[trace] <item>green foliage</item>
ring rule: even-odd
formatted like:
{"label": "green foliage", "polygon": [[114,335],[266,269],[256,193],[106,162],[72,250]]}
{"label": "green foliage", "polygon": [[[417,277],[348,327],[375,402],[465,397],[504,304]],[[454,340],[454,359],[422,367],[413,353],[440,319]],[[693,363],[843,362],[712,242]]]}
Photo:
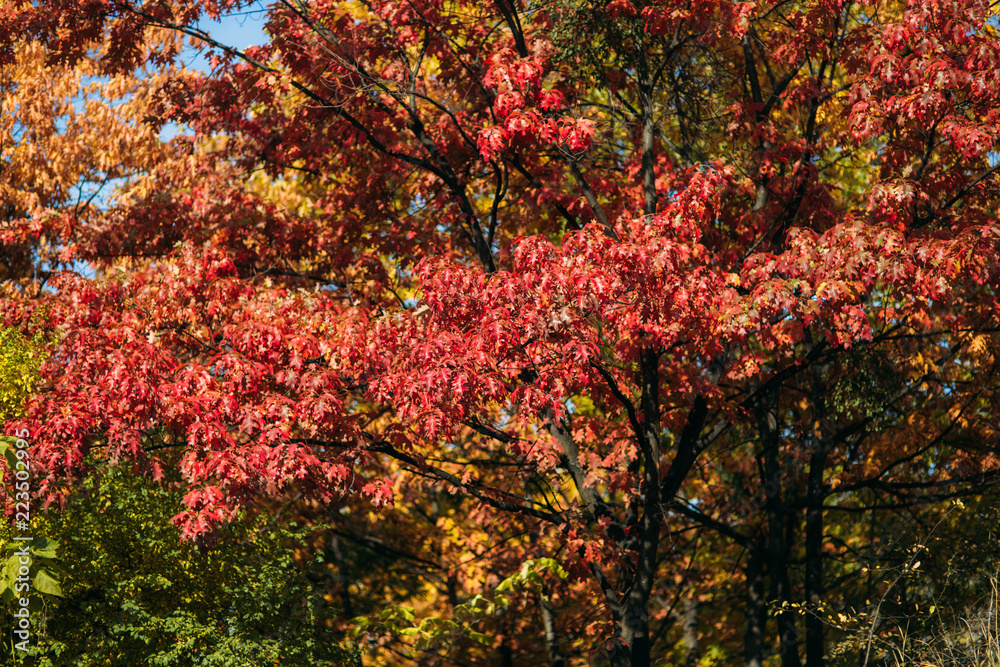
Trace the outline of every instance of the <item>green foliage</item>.
{"label": "green foliage", "polygon": [[441,642],[455,643],[461,636],[484,646],[491,645],[491,639],[485,634],[476,630],[476,626],[488,618],[504,614],[512,605],[512,597],[525,593],[539,593],[546,575],[560,579],[566,579],[568,574],[555,558],[540,558],[525,561],[519,571],[499,583],[492,598],[477,594],[465,602],[454,607],[453,618],[429,617],[417,620],[414,607],[403,605],[386,606],[378,614],[354,618],[353,634],[376,631],[415,640],[414,649],[425,650]]}
{"label": "green foliage", "polygon": [[[502,581],[496,588],[496,593],[515,593],[519,591],[535,589],[543,583],[544,575],[548,574],[564,580],[568,575],[564,568],[553,558],[540,558],[527,561],[523,563],[520,571]],[[507,602],[497,602],[506,606]],[[496,598],[505,599],[499,594]]]}
{"label": "green foliage", "polygon": [[[1000,665],[1000,653],[996,649],[996,610],[1000,555],[1000,503],[994,491],[924,509],[922,513],[910,508],[895,521],[886,516],[869,526],[877,540],[860,554],[849,575],[852,580],[836,610],[820,609],[828,624],[844,634],[826,653],[827,664],[835,667],[889,665],[917,665],[925,667]],[[858,534],[849,539],[862,544]]]}
{"label": "green foliage", "polygon": [[[43,536],[21,536],[9,537],[0,550],[6,557],[0,560],[0,601],[4,604],[24,604],[32,611],[40,611],[43,607],[43,601],[62,594],[57,572],[59,542]],[[25,441],[9,436],[0,436],[0,458],[5,461],[7,468],[4,480],[4,490],[15,503],[28,503],[30,484],[27,480],[20,481],[13,476],[14,472],[27,466],[26,450],[17,446],[18,441],[25,447]],[[15,511],[24,509],[15,504]],[[20,600],[27,597],[27,604]]]}
{"label": "green foliage", "polygon": [[626,41],[632,36],[628,23],[609,19],[600,3],[584,3],[559,1],[555,6],[555,13],[559,18],[551,32],[551,38],[558,51],[560,59],[573,65],[569,71],[576,76],[597,82],[602,86],[606,85],[606,64],[621,57]]}
{"label": "green foliage", "polygon": [[18,330],[11,328],[0,328],[0,424],[19,415],[26,399],[33,387],[45,356],[42,340],[37,337],[31,340],[26,339]]}
{"label": "green foliage", "polygon": [[[316,529],[269,522],[267,516],[243,517],[220,532],[215,548],[207,551],[182,541],[169,520],[179,507],[182,493],[171,486],[163,487],[116,467],[85,478],[78,502],[63,512],[35,516],[33,530],[56,536],[60,543],[64,599],[47,600],[46,607],[33,615],[33,651],[24,664],[79,667],[121,665],[244,667],[248,665],[322,666],[359,664],[357,654],[340,646],[332,626],[338,612],[324,600],[322,582],[328,568],[321,555],[302,548]],[[13,606],[3,612],[5,627],[11,627]]]}
{"label": "green foliage", "polygon": [[[3,552],[7,556],[0,571],[0,599],[5,603],[12,603],[20,590],[18,584],[28,582],[18,580],[19,572],[22,562],[22,547],[29,554],[30,580],[29,589],[32,595],[61,596],[62,592],[55,572],[58,560],[58,542],[45,537],[35,537],[25,542],[11,541],[4,545]],[[32,609],[37,610],[39,602],[34,596]]]}
{"label": "green foliage", "polygon": [[833,405],[838,415],[853,415],[874,420],[877,424],[881,424],[887,419],[887,407],[904,386],[903,377],[888,355],[876,348],[860,347],[845,355],[844,367],[851,370],[833,387]]}

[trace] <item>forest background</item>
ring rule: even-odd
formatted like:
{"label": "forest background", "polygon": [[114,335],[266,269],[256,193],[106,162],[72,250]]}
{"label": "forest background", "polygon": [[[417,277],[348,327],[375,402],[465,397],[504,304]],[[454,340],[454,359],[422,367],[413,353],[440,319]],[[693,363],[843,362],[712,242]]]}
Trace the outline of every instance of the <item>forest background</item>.
{"label": "forest background", "polygon": [[[0,389],[9,515],[31,503],[31,651],[3,650],[9,664],[66,665],[782,665],[997,665],[998,312],[1000,36],[989,1],[708,0],[491,2],[282,0],[263,9],[234,0],[8,0],[0,4]],[[205,21],[259,11],[263,39],[252,47],[208,35]],[[6,627],[15,628],[17,555],[9,556],[1,583]],[[19,488],[16,436],[26,433],[31,483]],[[203,71],[184,67],[190,48],[206,49]],[[12,522],[3,533],[9,553],[24,530]]]}

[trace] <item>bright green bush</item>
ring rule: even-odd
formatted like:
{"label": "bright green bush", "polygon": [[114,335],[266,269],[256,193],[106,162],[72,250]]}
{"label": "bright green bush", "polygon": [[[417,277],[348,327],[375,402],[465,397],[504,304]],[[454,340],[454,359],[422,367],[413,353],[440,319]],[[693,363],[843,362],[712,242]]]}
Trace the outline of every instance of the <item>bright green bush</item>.
{"label": "bright green bush", "polygon": [[0,424],[19,415],[28,396],[37,380],[40,367],[44,359],[44,348],[40,337],[29,341],[15,328],[0,328]]}
{"label": "bright green bush", "polygon": [[[32,531],[53,537],[59,544],[59,572],[64,598],[47,598],[45,608],[33,617],[38,647],[25,659],[7,647],[6,660],[48,667],[153,666],[242,667],[252,666],[315,667],[358,664],[356,654],[340,645],[332,624],[339,612],[323,598],[328,569],[321,555],[301,548],[316,529],[270,521],[268,516],[246,517],[222,529],[211,551],[181,541],[170,520],[180,506],[182,493],[171,485],[161,485],[120,468],[103,469],[99,469],[83,481],[77,501],[62,512],[51,511],[34,518]],[[8,628],[13,620],[7,607],[0,620]]]}

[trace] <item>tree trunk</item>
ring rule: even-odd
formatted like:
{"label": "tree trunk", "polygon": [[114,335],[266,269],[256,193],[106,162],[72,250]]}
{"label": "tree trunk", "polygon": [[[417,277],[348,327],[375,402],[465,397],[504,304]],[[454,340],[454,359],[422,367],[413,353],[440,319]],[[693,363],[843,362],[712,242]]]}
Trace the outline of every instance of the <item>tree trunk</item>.
{"label": "tree trunk", "polygon": [[514,667],[515,664],[512,650],[506,639],[504,639],[501,644],[499,649],[500,655],[500,663],[501,667]]}
{"label": "tree trunk", "polygon": [[[823,623],[818,611],[823,593],[822,563],[824,482],[823,477],[830,445],[816,428],[812,437],[812,452],[810,457],[806,496],[805,575],[805,600],[808,606],[806,618],[806,667],[823,667],[825,661],[823,635]],[[824,396],[826,384],[822,369],[814,367],[812,382],[812,421],[819,427],[825,416],[825,405]]]}
{"label": "tree trunk", "polygon": [[769,597],[780,609],[775,616],[782,667],[801,667],[798,649],[798,640],[795,614],[782,603],[792,603],[786,555],[786,548],[789,541],[786,537],[785,530],[788,509],[784,502],[782,491],[783,472],[780,459],[780,431],[778,419],[778,393],[772,393],[765,398],[766,404],[758,404],[757,409],[758,428],[762,442],[764,465],[763,489],[767,497],[766,506],[768,527],[767,538],[768,571],[770,583]]}
{"label": "tree trunk", "polygon": [[745,667],[763,667],[763,645],[766,616],[766,608],[764,596],[764,587],[763,566],[758,549],[748,553],[745,571],[746,581],[746,589],[745,612],[746,620],[744,640]]}
{"label": "tree trunk", "polygon": [[610,654],[610,660],[612,667],[648,667],[651,663],[651,647],[649,634],[648,613],[648,605],[637,607],[630,605],[626,605],[623,611],[620,629],[615,638],[616,644]]}
{"label": "tree trunk", "polygon": [[565,659],[561,654],[559,647],[555,624],[554,615],[546,589],[543,587],[538,600],[542,622],[548,659],[551,667],[563,667],[565,663]]}
{"label": "tree trunk", "polygon": [[337,579],[342,608],[342,612],[344,617],[349,619],[355,617],[349,587],[350,582],[345,560],[343,554],[340,543],[340,539],[338,535],[334,535],[330,538],[329,545],[337,571]]}
{"label": "tree trunk", "polygon": [[806,519],[805,596],[809,609],[806,616],[806,667],[824,667],[824,658],[823,625],[818,613],[823,591],[822,570],[823,510],[822,477],[825,455],[814,453],[809,476]]}
{"label": "tree trunk", "polygon": [[784,506],[777,499],[769,512],[768,553],[768,567],[770,578],[770,599],[782,610],[775,613],[776,630],[779,641],[779,649],[782,667],[801,667],[799,652],[796,616],[784,603],[792,603],[786,555],[786,537],[784,532],[785,516]]}
{"label": "tree trunk", "polygon": [[685,649],[685,667],[697,667],[700,656],[700,650],[698,634],[698,604],[696,599],[689,594],[684,601],[684,605],[682,625],[683,640]]}

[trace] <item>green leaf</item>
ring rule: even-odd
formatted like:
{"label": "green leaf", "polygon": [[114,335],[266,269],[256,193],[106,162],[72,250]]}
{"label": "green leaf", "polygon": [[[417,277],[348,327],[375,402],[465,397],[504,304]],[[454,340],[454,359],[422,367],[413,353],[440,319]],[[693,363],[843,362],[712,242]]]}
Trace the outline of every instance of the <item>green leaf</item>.
{"label": "green leaf", "polygon": [[57,541],[44,537],[35,537],[31,543],[31,550],[34,555],[41,558],[57,558],[57,552],[59,544]]}
{"label": "green leaf", "polygon": [[45,570],[39,570],[34,577],[32,583],[34,590],[44,594],[62,597],[62,592],[59,582],[54,578]]}
{"label": "green leaf", "polygon": [[468,634],[471,639],[476,642],[483,645],[490,645],[490,640],[486,635],[482,633],[470,630]]}
{"label": "green leaf", "polygon": [[9,557],[5,566],[6,578],[9,583],[10,587],[14,587],[20,565],[19,556],[17,553]]}
{"label": "green leaf", "polygon": [[502,581],[496,588],[496,592],[506,592],[514,590],[514,583],[512,578],[507,578]]}
{"label": "green leaf", "polygon": [[0,453],[6,460],[8,468],[11,472],[15,471],[18,460],[16,456],[16,449],[13,444],[9,441],[14,439],[6,436],[0,444]]}

